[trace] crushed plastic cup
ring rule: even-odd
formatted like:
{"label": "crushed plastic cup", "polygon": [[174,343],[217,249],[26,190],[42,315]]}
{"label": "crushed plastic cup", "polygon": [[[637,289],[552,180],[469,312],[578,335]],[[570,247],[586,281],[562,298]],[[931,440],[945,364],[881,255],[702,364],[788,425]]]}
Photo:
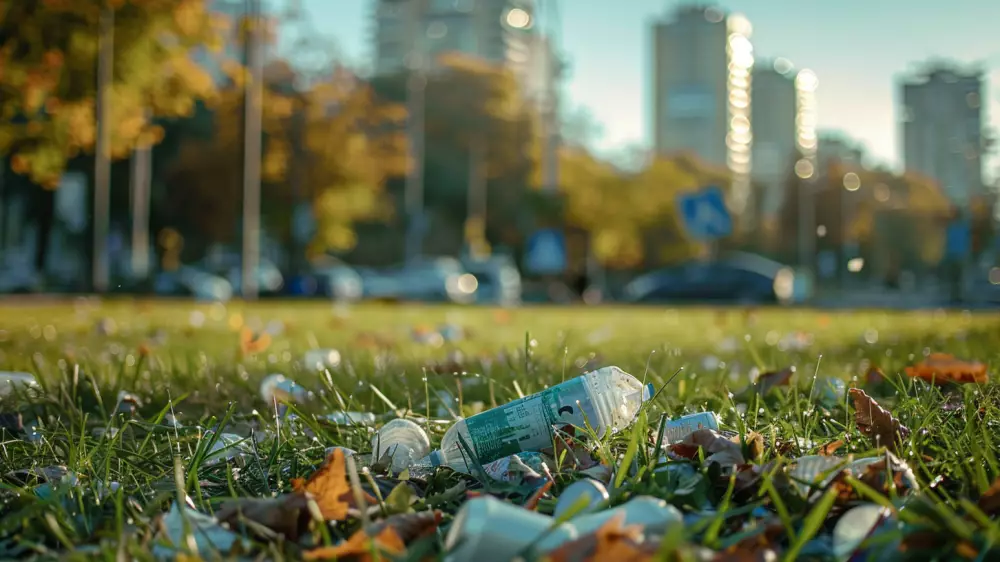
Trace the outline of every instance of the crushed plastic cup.
{"label": "crushed plastic cup", "polygon": [[264,378],[261,383],[260,388],[261,397],[266,403],[271,404],[275,402],[282,403],[302,403],[308,401],[311,396],[309,391],[297,383],[280,374],[271,374]]}
{"label": "crushed plastic cup", "polygon": [[700,412],[698,413],[686,415],[674,420],[669,420],[664,423],[662,443],[665,446],[680,441],[698,429],[710,429],[715,431],[719,431],[718,415],[714,412]]}
{"label": "crushed plastic cup", "polygon": [[428,436],[420,426],[407,419],[398,418],[390,421],[381,428],[372,438],[371,442],[375,459],[381,459],[386,455],[391,456],[391,468],[394,473],[400,473],[418,460],[427,456],[430,451],[430,444]]}
{"label": "crushed plastic cup", "polygon": [[311,370],[321,371],[325,369],[335,369],[341,364],[341,355],[339,351],[335,349],[314,349],[306,352],[304,356],[303,363],[305,368]]}
{"label": "crushed plastic cup", "polygon": [[560,519],[571,511],[576,515],[595,511],[604,502],[609,501],[609,492],[604,484],[594,479],[586,478],[575,482],[563,490],[558,499],[553,515],[556,519]]}
{"label": "crushed plastic cup", "polygon": [[624,515],[623,526],[641,526],[647,534],[662,534],[672,527],[684,524],[684,519],[682,514],[677,508],[658,498],[643,495],[634,497],[628,501],[614,508],[578,516],[570,519],[569,524],[573,525],[579,535],[587,535],[595,532],[613,518]]}
{"label": "crushed plastic cup", "polygon": [[798,458],[795,463],[788,471],[788,475],[793,479],[793,483],[803,495],[808,494],[811,487],[817,493],[831,483],[840,471],[847,466],[847,459],[840,457],[820,455],[806,455]]}
{"label": "crushed plastic cup", "polygon": [[489,496],[483,496],[467,501],[456,515],[445,540],[446,562],[460,562],[470,560],[511,560],[533,545],[536,552],[541,553],[548,552],[577,537],[575,529],[568,525],[561,525],[549,531],[554,522],[553,518]]}
{"label": "crushed plastic cup", "polygon": [[527,477],[538,477],[546,472],[547,466],[552,461],[540,452],[525,452],[517,455],[511,455],[483,465],[484,472],[490,477],[500,482],[514,482]]}
{"label": "crushed plastic cup", "polygon": [[33,374],[22,372],[14,372],[0,371],[0,397],[7,396],[16,393],[24,392],[29,389],[33,390],[37,390],[39,386],[37,381]]}
{"label": "crushed plastic cup", "polygon": [[643,385],[638,379],[616,367],[610,366],[580,376],[537,393],[459,421],[452,425],[443,437],[441,449],[434,455],[433,462],[469,474],[468,452],[463,449],[462,441],[471,449],[474,459],[483,464],[511,455],[527,451],[535,451],[551,446],[553,427],[559,425],[584,427],[588,424],[595,429],[599,437],[616,432],[632,423],[643,402],[653,395],[653,385]]}

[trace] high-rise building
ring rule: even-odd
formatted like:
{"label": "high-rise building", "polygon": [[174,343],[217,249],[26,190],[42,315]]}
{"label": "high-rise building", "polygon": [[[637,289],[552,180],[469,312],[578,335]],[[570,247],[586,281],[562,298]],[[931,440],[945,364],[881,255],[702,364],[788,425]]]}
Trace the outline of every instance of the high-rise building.
{"label": "high-rise building", "polygon": [[753,65],[753,49],[750,42],[751,26],[746,18],[737,14],[728,14],[713,6],[689,5],[677,9],[668,20],[656,22],[654,26],[653,79],[653,129],[654,147],[658,153],[692,151],[708,163],[727,168],[734,173],[734,187],[730,203],[738,213],[742,210],[749,192],[752,135],[751,128],[751,69]]}
{"label": "high-rise building", "polygon": [[859,143],[839,132],[827,131],[821,131],[818,136],[817,163],[820,170],[824,170],[830,165],[835,162],[845,167],[850,168],[862,169],[866,167],[865,160],[866,156],[864,147]]}
{"label": "high-rise building", "polygon": [[449,52],[457,52],[472,55],[510,68],[516,75],[528,78],[536,64],[535,58],[540,54],[545,54],[535,23],[535,0],[376,0],[375,6],[374,69],[376,74],[392,74],[418,62],[421,52],[425,55],[428,66],[432,69],[437,55]]}
{"label": "high-rise building", "polygon": [[982,125],[983,75],[978,69],[964,69],[952,64],[935,63],[902,83],[901,110],[903,155],[905,168],[936,179],[944,192],[957,207],[966,208],[971,198],[984,193],[982,167],[983,145]]}
{"label": "high-rise building", "polygon": [[807,69],[796,72],[790,60],[780,58],[773,61],[756,61],[752,73],[752,121],[753,125],[752,164],[752,179],[761,191],[752,194],[754,207],[765,216],[774,216],[780,212],[784,197],[786,181],[798,158],[810,156],[816,149],[815,75]]}

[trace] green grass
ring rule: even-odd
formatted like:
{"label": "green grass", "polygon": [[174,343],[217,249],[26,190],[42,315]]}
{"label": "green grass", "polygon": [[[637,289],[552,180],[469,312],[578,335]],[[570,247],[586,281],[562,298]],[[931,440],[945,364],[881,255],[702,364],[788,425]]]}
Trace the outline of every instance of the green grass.
{"label": "green grass", "polygon": [[[904,378],[902,368],[937,350],[996,366],[1000,360],[1000,316],[954,312],[891,313],[760,309],[526,308],[505,311],[476,308],[368,305],[340,309],[324,302],[204,305],[181,301],[99,303],[82,299],[72,303],[5,305],[0,311],[0,370],[32,372],[42,385],[41,397],[6,396],[0,413],[22,412],[26,433],[5,432],[0,447],[3,504],[0,508],[0,557],[114,559],[120,548],[137,559],[151,559],[159,517],[185,491],[203,513],[213,513],[227,497],[269,497],[290,490],[290,478],[310,475],[322,462],[326,448],[338,444],[362,452],[370,450],[368,429],[306,422],[313,436],[275,420],[274,408],[260,398],[259,383],[269,373],[281,373],[316,393],[315,401],[294,407],[307,417],[343,409],[374,412],[383,420],[405,413],[439,418],[436,390],[448,390],[458,401],[448,406],[464,415],[535,392],[599,366],[616,365],[663,388],[635,425],[599,444],[598,455],[617,470],[611,486],[614,504],[641,492],[664,498],[692,516],[682,532],[663,540],[660,554],[689,555],[702,547],[720,551],[776,525],[768,541],[780,555],[829,560],[832,525],[859,498],[893,507],[899,525],[877,535],[897,555],[925,559],[960,548],[974,558],[992,559],[1000,526],[974,504],[1000,474],[997,457],[1000,416],[995,385],[934,387]],[[824,398],[826,378],[856,382],[912,430],[898,455],[910,465],[922,490],[918,495],[848,479],[856,497],[835,497],[839,490],[802,495],[787,483],[785,464],[839,438],[847,442],[836,454],[868,455],[875,445],[856,430],[851,403]],[[742,436],[746,452],[753,432],[763,436],[763,455],[754,462],[764,475],[749,484],[720,474],[718,464],[671,462],[693,467],[692,474],[662,467],[653,451],[660,418],[705,410],[719,412],[724,428]],[[420,481],[417,508],[437,507],[447,513],[438,534],[409,550],[440,555],[443,536],[463,496],[448,492],[464,479],[470,490],[481,483],[443,469]],[[256,540],[252,546],[267,559],[297,559],[308,540],[337,542],[357,527],[355,522],[327,527],[301,542]],[[203,461],[215,435],[204,430],[222,425],[225,432],[261,437],[238,462],[209,464]],[[765,371],[796,366],[794,384],[762,397],[747,389],[751,368]],[[12,472],[59,465],[79,475],[79,485],[36,489],[38,482]],[[304,370],[298,363],[306,350],[317,347],[339,349],[342,364],[327,375]],[[257,354],[241,354],[237,327],[274,332],[271,346]],[[414,330],[460,325],[466,333],[459,341],[418,342]],[[115,412],[120,391],[129,391],[141,400],[135,417]],[[865,387],[864,373],[869,365],[879,365],[891,381],[880,388]],[[550,511],[561,488],[580,475],[561,473],[539,510]],[[521,502],[527,489],[486,483],[490,490]],[[892,542],[905,536],[923,538],[934,548],[901,549]],[[387,495],[397,482],[373,472],[381,491]],[[426,424],[433,444],[448,426]],[[184,425],[177,429],[163,422],[169,413]],[[118,492],[103,492],[108,482],[119,482]]]}

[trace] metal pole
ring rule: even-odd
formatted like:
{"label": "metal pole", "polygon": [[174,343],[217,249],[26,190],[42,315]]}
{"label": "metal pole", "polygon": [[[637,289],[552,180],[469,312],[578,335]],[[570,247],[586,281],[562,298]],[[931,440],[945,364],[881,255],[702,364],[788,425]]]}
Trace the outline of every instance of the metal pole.
{"label": "metal pole", "polygon": [[133,152],[131,181],[132,185],[132,249],[131,253],[133,277],[138,280],[143,280],[148,277],[149,269],[149,224],[151,177],[151,148],[147,146],[136,147]]}
{"label": "metal pole", "polygon": [[426,95],[426,65],[424,13],[424,0],[410,0],[414,63],[414,68],[410,69],[407,85],[408,132],[410,163],[405,181],[405,207],[408,220],[405,247],[406,260],[410,263],[416,262],[423,250],[423,241],[426,225],[423,217],[424,193],[425,127]]}
{"label": "metal pole", "polygon": [[260,164],[262,149],[261,126],[262,94],[262,64],[260,49],[260,27],[262,23],[260,15],[260,0],[247,0],[246,6],[248,22],[248,29],[246,50],[249,78],[245,86],[245,124],[243,186],[243,222],[241,283],[242,295],[245,300],[252,301],[258,298],[257,274],[259,257],[260,219]]}
{"label": "metal pole", "polygon": [[543,189],[550,193],[558,193],[559,177],[558,157],[561,140],[559,122],[559,100],[557,83],[560,77],[562,64],[558,46],[558,35],[560,22],[559,11],[557,0],[548,0],[546,6],[553,19],[549,23],[545,39],[548,59],[543,108],[543,138],[544,142],[543,163]]}
{"label": "metal pole", "polygon": [[95,167],[94,174],[95,187],[94,202],[94,233],[93,246],[94,250],[92,280],[94,291],[98,293],[106,292],[109,284],[109,270],[108,243],[110,215],[110,129],[108,124],[110,88],[112,79],[114,14],[112,9],[106,7],[101,11],[98,61],[96,119]]}
{"label": "metal pole", "polygon": [[487,141],[483,133],[475,133],[471,140],[468,185],[468,202],[466,236],[466,240],[471,256],[477,258],[485,257],[485,237],[488,197],[488,184],[486,170]]}

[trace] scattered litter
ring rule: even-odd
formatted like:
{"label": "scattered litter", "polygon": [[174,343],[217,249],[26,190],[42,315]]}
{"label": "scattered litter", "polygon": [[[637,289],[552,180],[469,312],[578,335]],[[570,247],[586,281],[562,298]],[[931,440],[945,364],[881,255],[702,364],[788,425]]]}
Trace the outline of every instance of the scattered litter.
{"label": "scattered litter", "polygon": [[30,389],[35,390],[40,388],[36,379],[33,374],[22,372],[10,372],[0,371],[0,397],[7,396],[16,393],[23,393]]}
{"label": "scattered litter", "polygon": [[605,485],[597,480],[586,478],[577,481],[565,488],[559,496],[553,515],[557,519],[561,519],[568,513],[579,514],[592,512],[599,508],[603,503],[609,501],[609,494]]}
{"label": "scattered litter", "polygon": [[674,420],[668,420],[663,424],[662,441],[663,445],[668,445],[672,443],[680,441],[698,429],[709,429],[719,431],[718,415],[714,412],[700,412],[698,413],[686,415]]}
{"label": "scattered litter", "polygon": [[307,401],[311,398],[311,393],[302,386],[280,374],[272,374],[263,379],[260,386],[260,391],[261,397],[266,404],[281,403],[303,403]]}
{"label": "scattered litter", "polygon": [[371,442],[375,459],[381,459],[384,455],[388,455],[392,458],[391,466],[393,473],[400,473],[418,460],[427,456],[430,451],[430,443],[426,433],[418,424],[406,419],[398,418],[390,421],[381,428],[372,438]]}
{"label": "scattered litter", "polygon": [[882,524],[890,519],[890,511],[884,507],[874,504],[865,504],[851,509],[842,515],[833,530],[833,555],[838,560],[848,560],[863,542],[867,538]]}
{"label": "scattered litter", "polygon": [[335,349],[314,349],[306,352],[303,361],[304,367],[308,370],[312,370],[321,371],[325,369],[335,369],[340,366],[341,360],[341,355],[339,351]]}

